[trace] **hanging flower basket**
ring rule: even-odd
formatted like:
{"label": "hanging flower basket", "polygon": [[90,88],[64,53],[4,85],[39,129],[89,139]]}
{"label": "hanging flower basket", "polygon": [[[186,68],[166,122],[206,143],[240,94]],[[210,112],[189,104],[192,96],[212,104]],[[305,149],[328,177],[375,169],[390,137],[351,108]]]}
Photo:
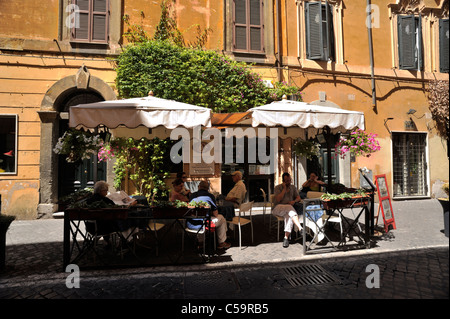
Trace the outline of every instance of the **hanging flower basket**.
{"label": "hanging flower basket", "polygon": [[98,151],[103,144],[103,140],[99,136],[89,132],[87,132],[71,129],[66,131],[63,136],[59,138],[57,143],[53,151],[57,154],[67,155],[66,161],[70,163],[75,163],[89,158]]}
{"label": "hanging flower basket", "polygon": [[380,150],[381,148],[378,141],[374,138],[378,135],[373,133],[368,133],[361,129],[357,129],[351,132],[350,136],[346,137],[341,136],[340,140],[338,142],[335,146],[335,151],[337,155],[344,159],[347,153],[353,154],[355,156],[361,156],[370,157],[372,153]]}
{"label": "hanging flower basket", "polygon": [[306,158],[311,160],[314,157],[318,157],[320,154],[320,144],[313,142],[315,141],[309,140],[298,140],[295,144],[293,148],[294,152],[298,155],[302,157],[306,157]]}

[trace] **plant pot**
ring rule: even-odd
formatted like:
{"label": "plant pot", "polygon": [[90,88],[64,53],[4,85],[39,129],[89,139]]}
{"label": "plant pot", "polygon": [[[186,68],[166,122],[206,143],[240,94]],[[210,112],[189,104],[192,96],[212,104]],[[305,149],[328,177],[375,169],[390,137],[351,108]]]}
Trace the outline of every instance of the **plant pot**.
{"label": "plant pot", "polygon": [[443,208],[444,218],[444,233],[446,237],[449,237],[449,200],[447,199],[438,199]]}
{"label": "plant pot", "polygon": [[2,270],[5,268],[6,258],[6,233],[10,225],[15,218],[14,216],[0,216],[0,270]]}

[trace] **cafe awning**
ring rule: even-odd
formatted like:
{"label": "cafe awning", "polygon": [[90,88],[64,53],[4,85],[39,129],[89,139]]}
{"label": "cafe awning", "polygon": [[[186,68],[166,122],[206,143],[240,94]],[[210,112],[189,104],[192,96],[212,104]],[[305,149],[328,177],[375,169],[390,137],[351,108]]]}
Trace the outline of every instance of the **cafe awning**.
{"label": "cafe awning", "polygon": [[252,119],[252,126],[256,127],[261,125],[271,127],[281,126],[284,127],[294,127],[296,126],[307,129],[318,129],[327,126],[330,128],[332,133],[342,132],[353,129],[358,128],[364,129],[364,112],[351,111],[329,106],[322,106],[301,102],[287,100],[283,100],[264,105],[247,110],[251,113]]}
{"label": "cafe awning", "polygon": [[116,128],[120,126],[130,128],[134,128],[141,126],[152,128],[159,126],[163,126],[169,129],[173,129],[179,126],[190,128],[197,126],[211,127],[211,109],[185,103],[149,96],[146,97],[107,101],[87,104],[82,104],[70,107],[69,116],[69,126],[76,128],[94,128],[102,125],[109,128]]}

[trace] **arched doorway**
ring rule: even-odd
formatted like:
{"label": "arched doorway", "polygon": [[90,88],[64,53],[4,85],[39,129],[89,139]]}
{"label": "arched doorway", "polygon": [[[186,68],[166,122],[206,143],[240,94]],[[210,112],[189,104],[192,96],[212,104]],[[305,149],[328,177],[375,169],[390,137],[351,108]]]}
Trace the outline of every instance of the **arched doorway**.
{"label": "arched doorway", "polygon": [[[92,170],[90,170],[91,165],[79,168],[63,169],[68,166],[66,162],[61,162],[60,156],[54,153],[53,149],[62,133],[68,127],[68,111],[70,106],[82,103],[86,103],[107,100],[115,100],[116,96],[115,92],[106,82],[99,78],[89,74],[89,70],[83,65],[76,74],[65,77],[53,84],[46,93],[42,101],[40,109],[38,112],[41,122],[40,159],[40,188],[39,192],[40,198],[38,208],[38,218],[49,217],[58,209],[58,199],[75,189],[75,185],[80,188],[85,184],[88,184]],[[86,171],[86,182],[76,176]],[[105,167],[102,171],[100,177],[105,177]],[[67,177],[59,176],[66,174],[74,177]],[[81,183],[74,183],[77,179]],[[65,184],[63,187],[59,184]]]}
{"label": "arched doorway", "polygon": [[[96,159],[94,155],[89,159],[83,160],[81,164],[69,163],[66,161],[64,156],[58,156],[58,196],[61,197],[72,193],[78,190],[93,186],[94,182],[94,173],[95,167],[94,162]],[[71,91],[59,105],[60,113],[59,128],[58,137],[60,137],[69,129],[68,120],[68,116],[64,116],[68,113],[70,106],[76,105],[104,101],[104,98],[99,94],[91,90],[80,90],[79,89]],[[97,164],[97,180],[106,180],[106,163],[102,162]]]}

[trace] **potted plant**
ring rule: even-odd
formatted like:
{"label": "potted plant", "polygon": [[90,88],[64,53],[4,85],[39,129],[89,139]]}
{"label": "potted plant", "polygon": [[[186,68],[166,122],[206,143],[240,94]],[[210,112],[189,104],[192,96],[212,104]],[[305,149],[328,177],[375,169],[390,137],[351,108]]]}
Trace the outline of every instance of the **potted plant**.
{"label": "potted plant", "polygon": [[348,137],[341,136],[339,141],[335,146],[335,152],[343,159],[347,153],[353,154],[355,156],[361,156],[370,157],[372,153],[376,152],[381,148],[378,141],[374,138],[378,135],[373,133],[368,133],[361,129],[357,129],[354,131],[352,131]]}
{"label": "potted plant", "polygon": [[5,268],[6,256],[6,233],[11,223],[15,220],[15,216],[4,215],[0,214],[0,270],[2,270]]}
{"label": "potted plant", "polygon": [[304,157],[311,160],[314,156],[317,157],[320,155],[320,144],[313,142],[315,141],[309,140],[303,140],[299,139],[294,145],[293,148],[294,152],[298,155]]}
{"label": "potted plant", "polygon": [[103,140],[97,135],[91,133],[78,130],[74,129],[69,129],[71,130],[66,131],[63,136],[59,138],[54,150],[55,154],[62,154],[67,156],[65,161],[72,163],[76,163],[81,161],[85,159],[89,159],[92,155],[97,153],[103,144]]}
{"label": "potted plant", "polygon": [[447,194],[447,198],[438,198],[438,200],[442,206],[443,207],[444,219],[444,232],[446,237],[449,237],[449,183],[445,183],[442,187],[442,190]]}

